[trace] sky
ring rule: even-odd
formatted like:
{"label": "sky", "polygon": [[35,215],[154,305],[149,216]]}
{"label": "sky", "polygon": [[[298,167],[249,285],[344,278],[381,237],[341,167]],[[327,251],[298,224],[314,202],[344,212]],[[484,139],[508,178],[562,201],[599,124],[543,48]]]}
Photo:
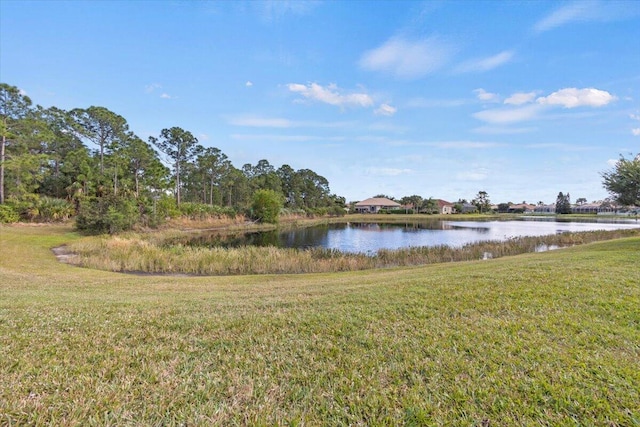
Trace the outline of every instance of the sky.
{"label": "sky", "polygon": [[596,202],[608,196],[602,185],[601,173],[611,169],[617,159],[640,153],[640,1],[297,1],[26,1],[0,0],[0,81],[18,87],[38,105],[67,109],[103,106],[124,117],[139,137],[159,136],[161,129],[177,126],[191,132],[203,146],[220,148],[237,168],[266,159],[276,168],[286,164],[295,169],[310,169],[329,180],[331,192],[355,202],[381,193],[397,198],[414,195],[455,201],[474,198],[479,191],[486,191],[492,203],[554,203],[559,192]]}

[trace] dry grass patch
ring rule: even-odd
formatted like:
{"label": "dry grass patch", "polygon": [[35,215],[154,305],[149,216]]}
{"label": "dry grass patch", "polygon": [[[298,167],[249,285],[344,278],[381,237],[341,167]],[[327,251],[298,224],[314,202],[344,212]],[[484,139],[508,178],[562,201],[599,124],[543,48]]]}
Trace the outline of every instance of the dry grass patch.
{"label": "dry grass patch", "polygon": [[335,250],[318,248],[304,249],[247,246],[234,248],[189,246],[179,243],[188,234],[183,231],[171,230],[148,234],[128,233],[116,236],[103,236],[91,237],[76,241],[68,246],[68,250],[76,256],[71,256],[66,260],[75,265],[103,270],[125,272],[139,272],[159,274],[224,275],[242,274],[291,274],[354,271],[378,268],[385,268],[465,261],[516,255],[534,251],[542,245],[565,247],[598,241],[640,235],[640,228],[630,230],[594,231],[575,233],[566,233],[547,236],[514,238],[503,242],[492,241],[469,244],[461,248],[454,248],[446,246],[424,247],[412,247],[395,250],[380,250],[375,255],[346,253]]}

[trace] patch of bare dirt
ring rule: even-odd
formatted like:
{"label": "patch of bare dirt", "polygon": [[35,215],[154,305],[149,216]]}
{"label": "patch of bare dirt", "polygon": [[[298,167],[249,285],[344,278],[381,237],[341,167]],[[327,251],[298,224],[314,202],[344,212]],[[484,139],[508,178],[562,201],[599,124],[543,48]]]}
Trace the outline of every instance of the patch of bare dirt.
{"label": "patch of bare dirt", "polygon": [[56,257],[56,259],[60,262],[67,263],[67,264],[71,263],[69,261],[75,254],[69,251],[67,245],[52,248],[52,251]]}

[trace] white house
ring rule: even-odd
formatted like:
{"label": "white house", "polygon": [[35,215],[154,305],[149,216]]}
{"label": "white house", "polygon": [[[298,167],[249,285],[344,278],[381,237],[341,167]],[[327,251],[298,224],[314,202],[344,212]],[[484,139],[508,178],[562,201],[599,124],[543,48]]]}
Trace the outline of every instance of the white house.
{"label": "white house", "polygon": [[601,211],[601,203],[584,203],[586,204],[574,205],[572,208],[572,213],[583,214],[596,214]]}
{"label": "white house", "polygon": [[355,204],[355,208],[356,212],[363,213],[377,213],[381,210],[394,209],[400,209],[402,208],[401,204],[386,198],[370,198],[359,202]]}
{"label": "white house", "polygon": [[556,208],[555,204],[550,204],[546,205],[539,205],[534,208],[534,212],[536,213],[543,214],[555,214],[556,210]]}

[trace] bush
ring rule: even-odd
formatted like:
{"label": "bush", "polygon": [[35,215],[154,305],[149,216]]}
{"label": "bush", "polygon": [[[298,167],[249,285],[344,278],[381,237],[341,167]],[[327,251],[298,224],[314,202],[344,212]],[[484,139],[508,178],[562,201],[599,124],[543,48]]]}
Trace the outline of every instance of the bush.
{"label": "bush", "polygon": [[155,208],[155,214],[159,219],[163,219],[176,218],[181,215],[181,211],[179,210],[176,202],[174,198],[170,196],[163,195],[156,201]]}
{"label": "bush", "polygon": [[283,207],[283,203],[280,195],[272,190],[259,190],[254,193],[252,201],[252,217],[262,222],[273,223],[278,223],[280,211]]}
{"label": "bush", "polygon": [[304,209],[300,208],[282,208],[280,212],[281,217],[282,216],[297,217],[306,217],[307,213]]}
{"label": "bush", "polygon": [[39,212],[39,216],[37,219],[44,222],[54,222],[67,220],[75,214],[75,210],[72,204],[66,200],[49,197],[42,197],[38,204]]}
{"label": "bush", "polygon": [[32,222],[55,222],[64,221],[75,215],[75,210],[73,204],[66,200],[62,199],[45,196],[41,197],[35,194],[29,194],[19,200],[14,200],[12,204],[12,209],[19,215],[19,219]]}
{"label": "bush", "polygon": [[317,208],[311,208],[307,209],[307,217],[313,218],[318,217],[322,217],[328,214],[328,209],[324,207],[319,207]]}
{"label": "bush", "polygon": [[340,217],[345,216],[346,212],[344,208],[339,206],[333,206],[328,209],[328,214],[331,216],[335,216]]}
{"label": "bush", "polygon": [[18,222],[19,218],[19,214],[18,213],[13,206],[6,204],[2,204],[0,207],[0,223],[13,223]]}
{"label": "bush", "polygon": [[140,221],[140,210],[136,201],[137,200],[110,196],[97,198],[97,197],[88,198],[80,202],[80,209],[76,221],[76,226],[78,230],[94,234],[107,233],[111,234],[132,229]]}
{"label": "bush", "polygon": [[233,208],[197,203],[188,203],[182,203],[178,208],[181,215],[193,220],[205,220],[211,218],[231,217],[232,219],[237,214]]}
{"label": "bush", "polygon": [[414,211],[411,209],[382,209],[378,212],[381,214],[393,214],[397,215],[414,214]]}

